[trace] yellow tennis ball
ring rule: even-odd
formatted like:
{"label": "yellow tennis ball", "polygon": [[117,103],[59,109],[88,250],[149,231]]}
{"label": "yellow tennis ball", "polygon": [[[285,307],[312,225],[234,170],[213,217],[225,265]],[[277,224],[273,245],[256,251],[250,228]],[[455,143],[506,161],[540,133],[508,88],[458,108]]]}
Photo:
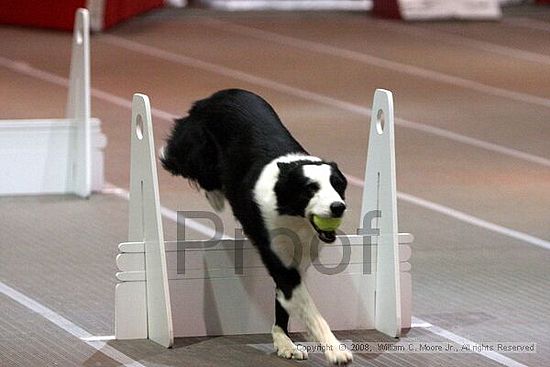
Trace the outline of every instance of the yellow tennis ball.
{"label": "yellow tennis ball", "polygon": [[342,222],[342,218],[328,218],[320,217],[314,214],[313,218],[313,222],[320,230],[329,232],[330,231],[334,231],[339,227]]}

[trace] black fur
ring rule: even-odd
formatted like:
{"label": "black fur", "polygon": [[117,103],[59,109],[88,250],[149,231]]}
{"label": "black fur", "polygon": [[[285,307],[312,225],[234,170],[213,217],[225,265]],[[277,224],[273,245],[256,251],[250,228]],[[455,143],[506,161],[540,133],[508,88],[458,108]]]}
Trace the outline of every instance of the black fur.
{"label": "black fur", "polygon": [[284,215],[299,216],[303,217],[306,206],[310,200],[319,189],[319,185],[315,182],[311,182],[304,175],[302,171],[302,164],[293,162],[291,163],[279,163],[280,175],[275,187],[275,193],[277,197],[278,210],[279,214]]}
{"label": "black fur", "polygon": [[291,153],[308,154],[283,125],[276,113],[268,103],[260,97],[250,92],[237,89],[218,91],[209,98],[196,102],[189,112],[189,116],[177,120],[166,146],[165,156],[162,160],[163,167],[175,175],[180,175],[196,182],[205,190],[219,190],[224,193],[244,231],[258,249],[262,259],[277,286],[289,298],[295,285],[300,284],[300,277],[296,269],[287,269],[270,249],[269,235],[264,225],[260,211],[252,196],[254,186],[264,166],[277,157]]}
{"label": "black fur", "polygon": [[172,173],[197,181],[204,190],[223,189],[228,198],[238,190],[240,194],[243,183],[248,189],[252,189],[263,167],[275,158],[290,153],[307,153],[297,141],[292,137],[270,105],[260,97],[250,92],[237,89],[218,91],[209,98],[196,102],[189,112],[189,116],[177,120],[173,131],[167,145],[166,157],[162,162],[164,167]]}
{"label": "black fur", "polygon": [[287,335],[288,333],[288,327],[289,315],[285,309],[281,306],[280,302],[276,299],[275,302],[275,325],[279,326]]}

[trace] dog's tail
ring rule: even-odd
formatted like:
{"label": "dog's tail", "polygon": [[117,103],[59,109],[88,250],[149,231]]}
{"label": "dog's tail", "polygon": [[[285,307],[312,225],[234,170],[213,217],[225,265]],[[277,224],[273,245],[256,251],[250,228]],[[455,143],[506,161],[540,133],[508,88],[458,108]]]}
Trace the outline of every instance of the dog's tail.
{"label": "dog's tail", "polygon": [[188,117],[175,120],[175,124],[165,146],[160,149],[159,157],[163,167],[168,171],[174,175],[181,176],[188,179],[192,185],[197,186],[209,192],[222,190],[222,186],[218,159],[219,155],[217,145],[214,139],[211,135],[204,127],[201,121],[188,116]]}

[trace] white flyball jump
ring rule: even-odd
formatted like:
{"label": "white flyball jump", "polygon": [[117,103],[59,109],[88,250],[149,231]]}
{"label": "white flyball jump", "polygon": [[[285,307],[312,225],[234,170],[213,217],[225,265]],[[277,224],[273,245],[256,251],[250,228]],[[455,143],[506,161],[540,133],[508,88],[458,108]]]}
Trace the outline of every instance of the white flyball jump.
{"label": "white flyball jump", "polygon": [[[170,347],[175,337],[258,333],[269,333],[274,319],[274,283],[265,270],[255,249],[246,239],[225,239],[214,241],[164,241],[161,217],[155,151],[149,97],[135,93],[132,108],[131,143],[131,171],[129,217],[129,242],[121,243],[116,261],[119,271],[116,275],[118,282],[115,294],[115,335],[117,339],[150,339],[166,347]],[[376,329],[392,337],[400,336],[402,328],[409,328],[411,324],[412,290],[409,260],[413,235],[398,233],[396,195],[393,101],[391,92],[378,89],[374,96],[362,207],[359,235],[340,235],[334,244],[323,245],[319,258],[307,272],[305,282],[320,311],[333,330]],[[303,331],[303,326],[291,320],[290,331]]]}
{"label": "white flyball jump", "polygon": [[90,59],[89,36],[89,15],[87,9],[80,9],[76,11],[72,47],[72,54],[70,70],[70,81],[66,111],[66,118],[56,119],[26,119],[0,120],[0,166],[3,174],[0,183],[0,195],[43,194],[56,194],[73,193],[82,197],[88,197],[92,191],[98,191],[102,188],[104,180],[103,167],[103,149],[107,140],[100,130],[100,120],[90,117]]}

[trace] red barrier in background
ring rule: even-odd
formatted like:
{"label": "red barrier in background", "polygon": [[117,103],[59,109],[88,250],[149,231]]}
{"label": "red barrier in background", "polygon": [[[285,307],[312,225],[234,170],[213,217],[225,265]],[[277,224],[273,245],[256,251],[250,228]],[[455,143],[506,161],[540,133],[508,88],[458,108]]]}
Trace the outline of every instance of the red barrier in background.
{"label": "red barrier in background", "polygon": [[374,15],[386,18],[399,19],[401,18],[398,1],[396,0],[373,0],[373,7],[372,11]]}
{"label": "red barrier in background", "polygon": [[162,7],[164,4],[164,0],[106,0],[107,5],[106,5],[104,21],[104,28],[108,28],[135,15],[145,12],[152,9]]}
{"label": "red barrier in background", "polygon": [[[74,24],[74,15],[76,10],[81,7],[86,7],[86,0],[2,0],[0,15],[0,23],[65,30],[72,31]],[[133,16],[151,9],[164,6],[164,0],[106,0],[103,2],[104,8],[103,29],[108,28],[120,22]],[[91,17],[98,16],[91,13]]]}

